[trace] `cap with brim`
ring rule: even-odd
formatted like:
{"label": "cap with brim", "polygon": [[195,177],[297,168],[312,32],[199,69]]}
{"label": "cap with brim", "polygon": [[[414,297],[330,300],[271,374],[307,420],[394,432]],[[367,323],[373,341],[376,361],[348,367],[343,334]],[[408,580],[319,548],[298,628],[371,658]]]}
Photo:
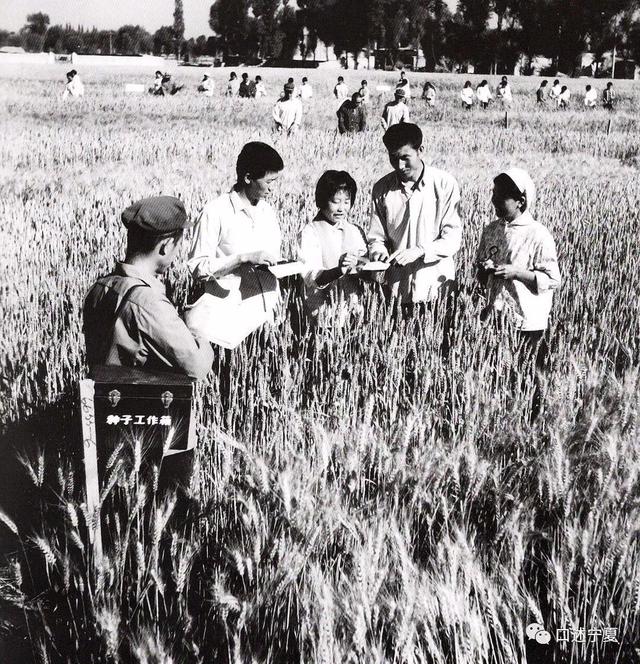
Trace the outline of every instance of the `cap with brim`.
{"label": "cap with brim", "polygon": [[136,229],[152,236],[159,237],[170,235],[181,229],[187,228],[190,224],[182,201],[177,198],[169,196],[147,197],[136,202],[124,210],[121,217],[123,223],[127,229]]}
{"label": "cap with brim", "polygon": [[513,167],[502,172],[501,175],[505,175],[510,178],[520,193],[525,194],[527,202],[527,210],[531,213],[536,197],[536,188],[534,182],[525,170],[517,167]]}

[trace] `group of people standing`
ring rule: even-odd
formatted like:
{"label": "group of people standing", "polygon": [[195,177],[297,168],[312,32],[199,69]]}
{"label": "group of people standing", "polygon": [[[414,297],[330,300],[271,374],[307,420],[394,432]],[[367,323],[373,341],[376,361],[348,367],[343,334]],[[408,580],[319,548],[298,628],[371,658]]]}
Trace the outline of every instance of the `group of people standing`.
{"label": "group of people standing", "polygon": [[[549,102],[554,103],[560,108],[565,109],[569,107],[571,98],[571,92],[567,85],[561,85],[559,79],[555,79],[551,88],[549,88],[547,79],[542,81],[536,93],[537,103],[543,106]],[[604,108],[608,110],[613,110],[616,98],[613,82],[609,81],[601,94],[601,101]],[[592,85],[587,84],[585,88],[585,93],[583,99],[583,105],[587,108],[597,108],[599,93]]]}
{"label": "group of people standing", "polygon": [[[359,189],[354,177],[345,171],[329,170],[320,175],[315,188],[316,213],[300,227],[295,256],[303,265],[305,311],[312,326],[348,325],[353,307],[362,307],[364,283],[373,277],[403,312],[412,315],[419,309],[456,296],[456,259],[465,229],[459,210],[461,193],[453,175],[427,165],[422,131],[416,124],[402,123],[390,127],[382,137],[392,169],[374,184],[371,194],[370,217],[366,230],[350,218]],[[183,373],[195,379],[203,378],[212,367],[212,347],[201,331],[190,329],[189,309],[184,322],[168,299],[160,279],[175,259],[186,228],[190,226],[182,201],[172,197],[155,197],[136,202],[121,214],[127,230],[127,248],[124,260],[93,285],[84,303],[84,331],[89,365],[109,364]],[[256,293],[279,292],[277,280],[267,268],[281,260],[281,231],[278,213],[267,200],[285,165],[276,149],[262,142],[248,142],[242,149],[236,162],[236,179],[229,191],[206,203],[195,223],[187,264],[195,281],[204,284],[208,295],[226,306],[223,324],[233,326],[236,314]],[[551,308],[553,292],[561,283],[555,244],[550,232],[532,216],[537,191],[529,175],[520,168],[509,168],[495,176],[491,201],[497,217],[483,231],[475,259],[478,281],[485,290],[485,304],[477,314],[489,324],[510,325],[539,359]]]}

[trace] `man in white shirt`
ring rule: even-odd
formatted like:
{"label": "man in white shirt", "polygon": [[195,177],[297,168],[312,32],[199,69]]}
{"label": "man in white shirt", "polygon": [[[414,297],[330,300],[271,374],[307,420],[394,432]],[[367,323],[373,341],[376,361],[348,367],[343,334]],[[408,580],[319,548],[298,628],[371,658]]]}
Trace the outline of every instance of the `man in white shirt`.
{"label": "man in white shirt", "polygon": [[238,96],[239,93],[240,83],[235,72],[231,72],[229,80],[227,84],[226,96],[231,96],[233,97]]}
{"label": "man in white shirt", "polygon": [[295,88],[291,82],[284,85],[284,96],[276,102],[273,111],[273,118],[276,124],[276,130],[280,133],[286,133],[289,135],[296,132],[300,128],[302,117],[302,104],[299,98],[293,96]]}
{"label": "man in white shirt", "polygon": [[207,203],[202,210],[196,224],[187,266],[195,279],[207,282],[207,293],[227,302],[231,302],[241,306],[243,301],[265,290],[277,290],[277,282],[270,272],[254,269],[261,265],[274,265],[280,258],[281,232],[276,211],[265,201],[284,166],[282,159],[276,150],[267,144],[259,142],[250,142],[243,147],[236,164],[237,182],[230,191]]}
{"label": "man in white shirt", "polygon": [[349,91],[347,86],[344,82],[344,78],[340,75],[337,80],[337,83],[334,89],[334,95],[340,104],[348,98]]}
{"label": "man in white shirt", "polygon": [[584,98],[584,106],[588,108],[595,108],[597,104],[598,94],[597,90],[590,85],[587,85]]}
{"label": "man in white shirt", "polygon": [[418,125],[405,123],[392,126],[382,137],[394,170],[376,183],[372,191],[371,223],[368,235],[369,254],[372,260],[391,263],[385,274],[386,284],[392,296],[398,297],[407,305],[436,299],[443,288],[447,288],[455,279],[454,256],[461,246],[462,224],[459,214],[460,189],[455,178],[446,172],[426,165],[423,160],[424,150],[422,133]]}
{"label": "man in white shirt", "polygon": [[63,98],[72,97],[79,97],[84,95],[84,86],[76,70],[74,69],[66,73],[67,83],[63,94]]}
{"label": "man in white shirt", "polygon": [[307,77],[302,77],[302,84],[298,90],[299,97],[303,100],[311,99],[313,95],[313,91],[312,87],[308,82]]}
{"label": "man in white shirt", "polygon": [[407,106],[404,102],[405,96],[405,91],[401,88],[396,88],[394,95],[394,101],[387,103],[383,111],[381,123],[384,129],[387,130],[392,126],[396,124],[409,122],[409,110]]}

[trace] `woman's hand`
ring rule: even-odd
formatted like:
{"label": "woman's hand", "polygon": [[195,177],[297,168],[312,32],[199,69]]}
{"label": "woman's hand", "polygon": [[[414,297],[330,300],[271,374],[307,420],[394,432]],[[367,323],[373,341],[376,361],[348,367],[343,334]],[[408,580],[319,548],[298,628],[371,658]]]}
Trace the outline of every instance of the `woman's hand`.
{"label": "woman's hand", "polygon": [[340,257],[339,261],[338,266],[342,272],[342,274],[346,274],[356,268],[358,264],[359,260],[359,256],[356,254],[351,252],[347,252]]}

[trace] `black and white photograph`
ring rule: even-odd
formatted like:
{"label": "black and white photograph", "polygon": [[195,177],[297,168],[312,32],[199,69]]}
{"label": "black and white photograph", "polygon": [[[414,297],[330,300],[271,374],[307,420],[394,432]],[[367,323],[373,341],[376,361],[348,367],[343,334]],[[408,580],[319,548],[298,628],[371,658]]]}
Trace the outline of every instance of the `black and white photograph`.
{"label": "black and white photograph", "polygon": [[630,0],[0,0],[0,664],[640,664],[640,1]]}

